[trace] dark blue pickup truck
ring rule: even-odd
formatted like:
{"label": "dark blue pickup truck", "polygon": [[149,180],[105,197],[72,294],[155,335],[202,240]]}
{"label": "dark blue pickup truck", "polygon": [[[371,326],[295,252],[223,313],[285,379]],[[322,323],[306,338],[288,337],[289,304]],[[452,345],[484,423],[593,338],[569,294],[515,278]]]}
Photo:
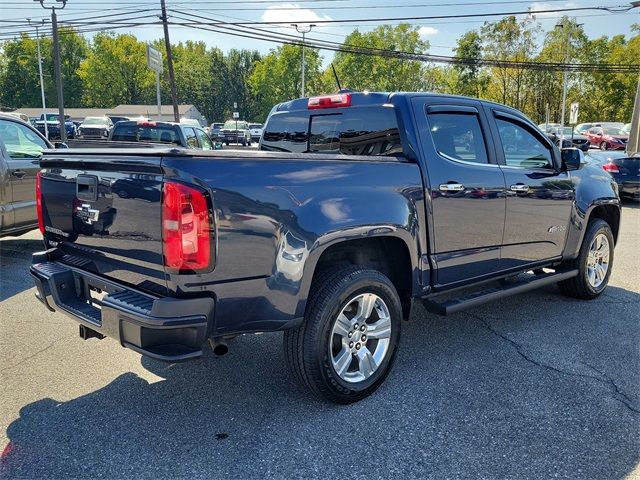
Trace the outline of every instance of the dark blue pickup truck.
{"label": "dark blue pickup truck", "polygon": [[259,151],[212,152],[166,149],[117,150],[57,150],[44,153],[37,183],[37,208],[47,250],[34,254],[31,269],[39,297],[48,309],[63,311],[79,322],[82,338],[110,336],[128,348],[157,359],[175,361],[197,358],[207,340],[218,355],[227,351],[227,341],[240,334],[283,330],[285,357],[294,377],[318,396],[341,403],[355,402],[376,390],[389,372],[399,343],[402,319],[408,319],[414,300],[422,301],[429,311],[446,315],[491,300],[557,282],[566,295],[591,300],[608,286],[620,221],[620,206],[616,186],[608,172],[580,161],[583,154],[575,149],[560,151],[534,124],[515,109],[469,98],[417,93],[344,93],[296,100],[275,106],[267,120]]}

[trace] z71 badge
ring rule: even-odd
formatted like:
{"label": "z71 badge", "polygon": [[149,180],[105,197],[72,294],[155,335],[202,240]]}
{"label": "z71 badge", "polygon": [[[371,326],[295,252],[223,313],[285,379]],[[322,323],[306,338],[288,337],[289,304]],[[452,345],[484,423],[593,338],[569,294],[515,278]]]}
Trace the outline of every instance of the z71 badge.
{"label": "z71 badge", "polygon": [[98,221],[100,211],[96,209],[92,209],[90,204],[82,204],[76,208],[76,216],[84,222],[90,225]]}

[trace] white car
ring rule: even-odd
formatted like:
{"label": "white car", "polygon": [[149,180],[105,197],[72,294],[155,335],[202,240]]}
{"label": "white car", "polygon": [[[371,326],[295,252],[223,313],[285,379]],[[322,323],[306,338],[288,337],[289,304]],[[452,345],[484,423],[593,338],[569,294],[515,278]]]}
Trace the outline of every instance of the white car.
{"label": "white car", "polygon": [[88,139],[107,139],[111,130],[112,130],[113,126],[112,120],[108,117],[86,117],[78,128],[77,132],[79,138]]}
{"label": "white car", "polygon": [[258,142],[260,139],[262,135],[263,129],[263,124],[253,123],[248,125],[250,126],[249,127],[252,141]]}

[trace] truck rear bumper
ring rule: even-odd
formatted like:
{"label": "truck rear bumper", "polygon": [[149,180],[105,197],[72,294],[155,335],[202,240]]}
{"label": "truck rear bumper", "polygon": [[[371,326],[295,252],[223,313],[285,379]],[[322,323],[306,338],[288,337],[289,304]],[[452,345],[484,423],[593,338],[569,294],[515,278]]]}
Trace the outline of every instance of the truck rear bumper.
{"label": "truck rear bumper", "polygon": [[46,252],[34,254],[30,272],[35,281],[38,299],[51,311],[58,310],[67,314],[82,325],[102,335],[114,338],[123,346],[155,359],[172,362],[194,359],[202,355],[202,346],[208,337],[214,313],[214,300],[210,298],[179,299],[167,297],[158,298],[56,261],[48,261]]}

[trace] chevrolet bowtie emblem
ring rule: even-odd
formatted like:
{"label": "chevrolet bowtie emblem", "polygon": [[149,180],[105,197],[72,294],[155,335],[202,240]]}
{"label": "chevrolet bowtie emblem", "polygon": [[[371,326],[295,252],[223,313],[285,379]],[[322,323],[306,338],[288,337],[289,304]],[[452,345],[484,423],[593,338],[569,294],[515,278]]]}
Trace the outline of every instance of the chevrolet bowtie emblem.
{"label": "chevrolet bowtie emblem", "polygon": [[82,204],[76,208],[76,213],[78,217],[84,222],[90,225],[98,221],[100,211],[96,209],[92,209],[90,204]]}

